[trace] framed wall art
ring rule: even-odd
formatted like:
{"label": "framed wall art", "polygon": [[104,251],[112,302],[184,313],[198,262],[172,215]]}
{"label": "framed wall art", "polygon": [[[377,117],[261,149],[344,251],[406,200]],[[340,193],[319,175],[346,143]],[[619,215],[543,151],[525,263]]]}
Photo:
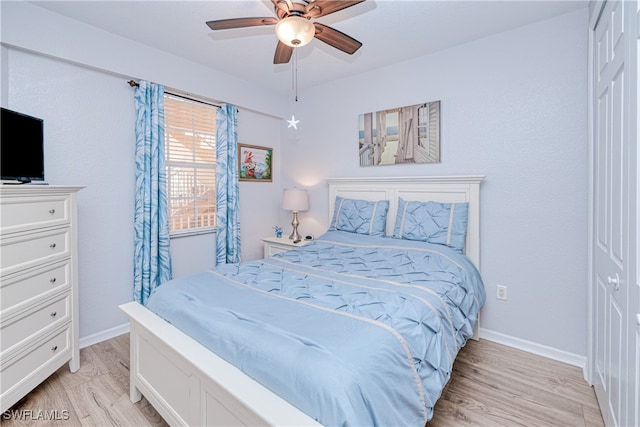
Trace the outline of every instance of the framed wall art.
{"label": "framed wall art", "polygon": [[362,114],[359,117],[359,150],[360,166],[372,166],[411,163],[440,163],[440,100],[426,103]]}
{"label": "framed wall art", "polygon": [[273,149],[268,147],[258,146],[252,145],[238,144],[238,159],[239,181],[272,182],[272,159]]}

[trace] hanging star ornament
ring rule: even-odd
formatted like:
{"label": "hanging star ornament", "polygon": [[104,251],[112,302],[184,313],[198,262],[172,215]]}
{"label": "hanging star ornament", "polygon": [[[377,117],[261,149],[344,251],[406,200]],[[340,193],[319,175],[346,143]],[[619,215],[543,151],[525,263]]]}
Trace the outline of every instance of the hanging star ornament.
{"label": "hanging star ornament", "polygon": [[289,128],[293,127],[296,131],[297,129],[297,125],[300,121],[301,120],[296,120],[294,115],[292,115],[291,120],[287,120],[288,124],[289,124],[288,127]]}

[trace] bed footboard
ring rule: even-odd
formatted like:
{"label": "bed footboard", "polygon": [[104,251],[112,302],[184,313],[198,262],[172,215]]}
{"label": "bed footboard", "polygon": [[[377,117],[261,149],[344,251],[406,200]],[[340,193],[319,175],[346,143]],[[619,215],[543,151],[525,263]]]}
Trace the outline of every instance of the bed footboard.
{"label": "bed footboard", "polygon": [[172,426],[189,425],[227,426],[232,425],[274,425],[319,426],[317,422],[179,330],[136,302],[130,302],[119,307],[129,316],[131,322],[130,335],[131,344],[130,375],[130,400],[137,403],[143,394],[165,420]]}

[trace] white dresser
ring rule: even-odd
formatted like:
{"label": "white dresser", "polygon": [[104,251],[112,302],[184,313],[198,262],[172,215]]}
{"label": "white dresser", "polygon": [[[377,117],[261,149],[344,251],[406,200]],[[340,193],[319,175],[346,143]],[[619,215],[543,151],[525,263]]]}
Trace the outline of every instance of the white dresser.
{"label": "white dresser", "polygon": [[0,412],[4,412],[68,361],[72,372],[79,368],[77,258],[77,192],[83,187],[26,185],[16,186],[0,186]]}

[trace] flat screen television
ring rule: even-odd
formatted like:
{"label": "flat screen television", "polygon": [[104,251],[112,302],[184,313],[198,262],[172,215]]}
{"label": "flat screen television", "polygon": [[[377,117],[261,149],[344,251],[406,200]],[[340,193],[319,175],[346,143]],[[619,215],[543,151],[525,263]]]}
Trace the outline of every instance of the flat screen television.
{"label": "flat screen television", "polygon": [[44,158],[43,135],[43,120],[31,116],[7,109],[1,107],[0,124],[0,174],[2,180],[17,181],[23,183],[34,181],[44,181]]}

